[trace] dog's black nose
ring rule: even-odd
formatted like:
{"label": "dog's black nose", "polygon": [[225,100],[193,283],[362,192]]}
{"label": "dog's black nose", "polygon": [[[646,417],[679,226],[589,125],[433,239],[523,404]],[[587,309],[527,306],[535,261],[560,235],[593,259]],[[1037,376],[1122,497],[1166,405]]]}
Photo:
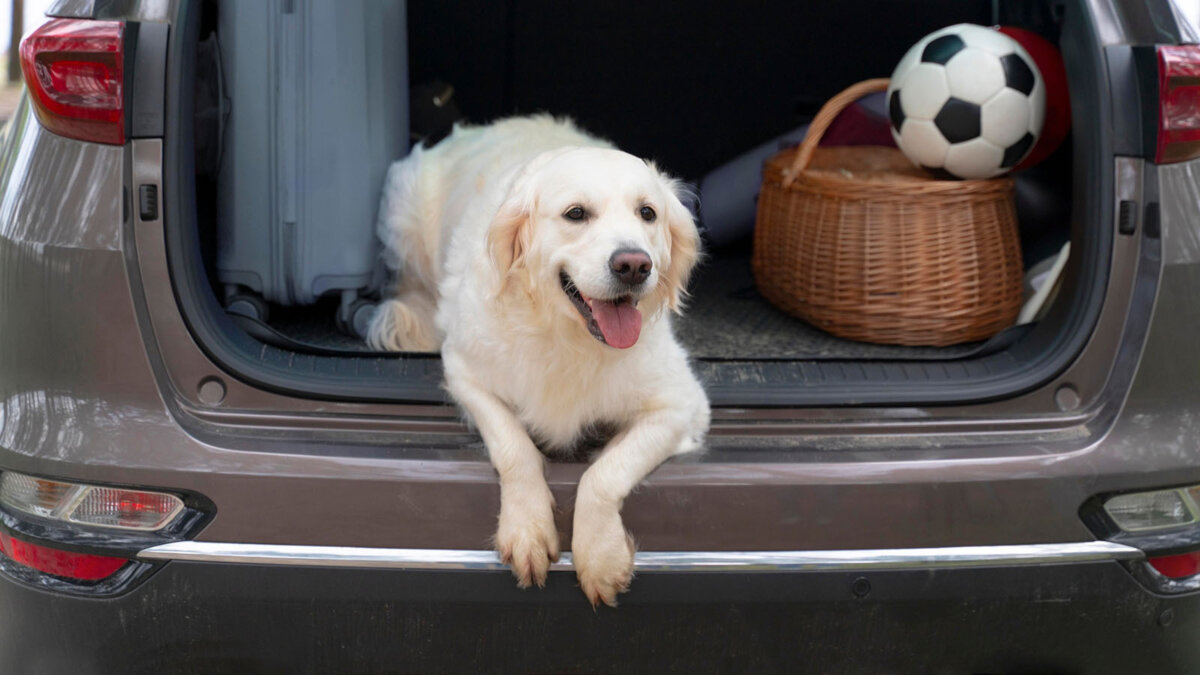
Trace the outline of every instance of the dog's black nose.
{"label": "dog's black nose", "polygon": [[648,253],[639,249],[621,249],[614,252],[609,260],[610,268],[614,276],[624,284],[630,286],[635,286],[645,281],[652,269],[652,262]]}

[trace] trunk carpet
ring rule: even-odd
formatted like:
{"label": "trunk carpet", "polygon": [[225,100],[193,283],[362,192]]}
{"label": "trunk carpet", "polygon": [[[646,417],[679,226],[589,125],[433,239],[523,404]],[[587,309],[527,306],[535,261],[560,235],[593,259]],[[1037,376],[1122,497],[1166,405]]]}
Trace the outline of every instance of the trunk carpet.
{"label": "trunk carpet", "polygon": [[[977,345],[962,345],[944,348],[908,347],[869,344],[837,338],[774,308],[759,295],[754,285],[748,255],[740,253],[708,259],[694,275],[691,295],[684,317],[674,317],[675,333],[694,358],[726,360],[842,360],[847,359],[896,360],[945,359],[970,353]],[[272,307],[269,323],[276,329],[294,339],[322,347],[357,352],[369,351],[361,340],[341,333],[335,323],[336,301],[323,301],[312,307],[294,308]]]}

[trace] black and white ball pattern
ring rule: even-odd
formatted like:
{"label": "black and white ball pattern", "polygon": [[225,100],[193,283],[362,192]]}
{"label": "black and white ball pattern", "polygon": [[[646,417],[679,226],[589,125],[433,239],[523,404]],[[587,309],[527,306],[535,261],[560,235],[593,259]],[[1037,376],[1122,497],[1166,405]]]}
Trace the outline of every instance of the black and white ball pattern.
{"label": "black and white ball pattern", "polygon": [[907,52],[893,72],[887,94],[893,135],[899,147],[910,160],[942,178],[987,178],[1003,174],[1021,161],[1033,147],[1041,131],[1045,113],[1045,86],[1032,58],[1016,41],[997,31],[972,24],[958,24],[927,35]]}

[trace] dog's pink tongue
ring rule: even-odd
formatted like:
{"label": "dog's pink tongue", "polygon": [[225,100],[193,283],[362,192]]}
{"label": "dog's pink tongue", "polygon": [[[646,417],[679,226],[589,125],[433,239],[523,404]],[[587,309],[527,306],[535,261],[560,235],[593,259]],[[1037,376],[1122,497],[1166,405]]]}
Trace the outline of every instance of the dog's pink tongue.
{"label": "dog's pink tongue", "polygon": [[625,302],[618,304],[609,301],[592,300],[588,303],[607,344],[620,349],[625,349],[634,345],[639,337],[642,320],[642,315],[632,302]]}

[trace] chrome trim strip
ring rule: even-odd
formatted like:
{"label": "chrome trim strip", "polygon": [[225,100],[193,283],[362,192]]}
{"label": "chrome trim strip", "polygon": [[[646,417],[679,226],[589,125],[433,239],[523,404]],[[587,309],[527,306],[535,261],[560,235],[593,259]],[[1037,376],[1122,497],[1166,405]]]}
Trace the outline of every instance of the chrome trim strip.
{"label": "chrome trim strip", "polygon": [[[1144,554],[1140,549],[1105,541],[1075,543],[862,550],[787,551],[638,552],[635,556],[635,569],[644,572],[765,572],[888,569],[917,569],[1072,563],[1142,558]],[[479,550],[410,549],[283,545],[182,541],[155,546],[141,551],[137,558],[149,561],[183,561],[319,567],[432,570],[501,570],[506,568],[495,552]],[[564,554],[551,570],[573,570],[569,552]]]}

